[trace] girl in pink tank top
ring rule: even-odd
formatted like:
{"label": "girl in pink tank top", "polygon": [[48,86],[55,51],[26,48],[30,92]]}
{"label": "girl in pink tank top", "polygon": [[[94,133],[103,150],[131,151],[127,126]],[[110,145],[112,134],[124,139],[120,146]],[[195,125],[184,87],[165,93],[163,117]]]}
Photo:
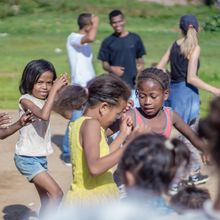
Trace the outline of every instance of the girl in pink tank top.
{"label": "girl in pink tank top", "polygon": [[163,106],[164,101],[168,99],[169,93],[169,89],[170,79],[169,74],[160,69],[154,68],[147,68],[140,73],[136,78],[137,98],[139,99],[140,107],[138,108],[132,109],[127,113],[133,118],[134,126],[135,127],[141,124],[144,124],[150,127],[149,128],[150,132],[155,133],[161,134],[168,138],[170,137],[173,125],[181,134],[188,138],[195,147],[202,151],[203,151],[205,147],[205,143],[199,139],[197,135],[182,119],[178,114],[170,108]]}

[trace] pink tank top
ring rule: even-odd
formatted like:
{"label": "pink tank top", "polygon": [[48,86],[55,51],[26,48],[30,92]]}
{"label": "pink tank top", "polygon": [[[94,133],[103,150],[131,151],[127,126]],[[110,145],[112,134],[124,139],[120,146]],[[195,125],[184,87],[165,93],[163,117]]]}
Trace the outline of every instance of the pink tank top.
{"label": "pink tank top", "polygon": [[[165,114],[166,120],[166,124],[164,129],[162,133],[161,134],[165,136],[167,138],[169,138],[171,134],[172,128],[172,115],[171,117],[172,112],[171,108],[167,107],[163,107],[163,110]],[[144,123],[141,115],[137,108],[132,109],[134,110],[134,114],[135,126],[139,124],[143,124]]]}

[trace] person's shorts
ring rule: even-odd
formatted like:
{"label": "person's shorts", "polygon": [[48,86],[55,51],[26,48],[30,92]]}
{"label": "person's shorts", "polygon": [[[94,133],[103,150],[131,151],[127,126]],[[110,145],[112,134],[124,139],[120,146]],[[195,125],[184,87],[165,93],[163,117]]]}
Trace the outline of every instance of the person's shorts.
{"label": "person's shorts", "polygon": [[15,154],[14,158],[15,164],[20,173],[25,176],[28,180],[30,183],[34,177],[38,174],[42,172],[47,172],[48,169],[47,164],[47,157],[43,156],[37,157],[27,156],[23,156]]}

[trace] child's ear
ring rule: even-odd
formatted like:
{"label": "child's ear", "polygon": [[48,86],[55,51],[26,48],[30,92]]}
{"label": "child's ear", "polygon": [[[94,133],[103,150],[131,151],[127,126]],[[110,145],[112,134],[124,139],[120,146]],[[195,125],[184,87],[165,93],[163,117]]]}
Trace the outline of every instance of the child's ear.
{"label": "child's ear", "polygon": [[106,115],[104,114],[108,113],[110,105],[109,107],[109,104],[106,102],[102,102],[100,105],[99,110],[99,114],[100,112],[101,116]]}
{"label": "child's ear", "polygon": [[164,91],[164,101],[166,101],[168,99],[169,95],[169,90],[168,89]]}

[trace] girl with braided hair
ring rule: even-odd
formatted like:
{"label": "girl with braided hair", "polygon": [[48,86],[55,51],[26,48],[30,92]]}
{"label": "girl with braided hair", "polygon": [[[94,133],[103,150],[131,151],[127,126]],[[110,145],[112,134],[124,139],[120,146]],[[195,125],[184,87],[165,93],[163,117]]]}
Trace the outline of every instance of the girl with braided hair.
{"label": "girl with braided hair", "polygon": [[[170,138],[172,127],[173,126],[182,134],[200,151],[204,152],[205,148],[204,142],[198,138],[197,134],[185,123],[178,113],[172,110],[172,108],[163,106],[169,95],[169,87],[170,81],[169,74],[160,69],[155,68],[147,68],[140,73],[139,74],[136,79],[136,94],[139,100],[140,106],[141,107],[132,109],[128,113],[133,119],[134,127],[144,124],[148,126],[151,133],[156,133],[164,135],[166,138]],[[173,189],[172,193],[176,193],[179,188],[179,182],[178,180]]]}

